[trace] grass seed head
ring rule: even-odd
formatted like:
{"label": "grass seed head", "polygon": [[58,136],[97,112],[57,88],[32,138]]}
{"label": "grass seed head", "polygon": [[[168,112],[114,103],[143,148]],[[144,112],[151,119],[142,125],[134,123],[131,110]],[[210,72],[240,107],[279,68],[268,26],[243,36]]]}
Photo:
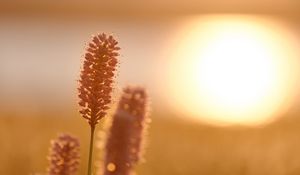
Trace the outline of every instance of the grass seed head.
{"label": "grass seed head", "polygon": [[144,88],[129,86],[123,89],[123,93],[119,102],[117,110],[113,118],[112,125],[108,134],[107,142],[105,147],[104,170],[104,175],[129,175],[133,170],[133,166],[141,160],[142,156],[145,131],[147,127],[147,121],[148,123],[147,115],[148,99],[147,94]]}
{"label": "grass seed head", "polygon": [[118,42],[110,35],[107,35],[103,33],[97,35],[93,37],[91,42],[88,44],[84,58],[83,65],[79,81],[80,85],[78,89],[80,98],[79,105],[81,107],[80,112],[83,117],[88,120],[89,124],[93,127],[99,122],[99,120],[105,116],[109,108],[109,104],[111,101],[111,93],[113,89],[113,81],[115,74],[116,69],[118,62],[117,56],[119,56],[118,50],[121,49],[117,46]]}
{"label": "grass seed head", "polygon": [[66,134],[60,134],[57,139],[51,141],[51,145],[49,157],[48,156],[49,163],[48,174],[51,175],[75,175],[77,172],[79,164],[80,159],[79,152],[80,145],[79,144],[79,140],[76,138],[70,135]]}

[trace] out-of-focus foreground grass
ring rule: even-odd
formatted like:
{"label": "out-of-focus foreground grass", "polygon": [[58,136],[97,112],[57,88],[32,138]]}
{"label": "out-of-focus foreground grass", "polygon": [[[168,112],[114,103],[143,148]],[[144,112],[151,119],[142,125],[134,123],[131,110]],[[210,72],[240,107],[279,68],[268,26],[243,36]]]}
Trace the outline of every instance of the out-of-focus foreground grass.
{"label": "out-of-focus foreground grass", "polygon": [[[299,135],[300,131],[300,123],[295,117],[287,118],[264,127],[258,128],[228,127],[213,127],[194,123],[171,117],[161,117],[163,115],[153,114],[151,126],[149,132],[147,153],[145,154],[146,162],[137,167],[138,174],[145,175],[197,175],[201,174],[210,175],[292,175],[300,174],[300,151],[299,147],[300,143]],[[44,116],[31,116],[17,117],[5,115],[0,117],[0,136],[1,140],[0,149],[0,174],[7,175],[13,175],[39,173],[45,173],[47,164],[46,156],[48,152],[50,139],[55,138],[59,132],[66,132],[71,133],[79,137],[81,142],[81,152],[82,160],[79,174],[85,174],[88,143],[88,126],[81,117],[76,114],[66,114],[66,117]],[[101,154],[99,151],[95,154],[95,158]]]}

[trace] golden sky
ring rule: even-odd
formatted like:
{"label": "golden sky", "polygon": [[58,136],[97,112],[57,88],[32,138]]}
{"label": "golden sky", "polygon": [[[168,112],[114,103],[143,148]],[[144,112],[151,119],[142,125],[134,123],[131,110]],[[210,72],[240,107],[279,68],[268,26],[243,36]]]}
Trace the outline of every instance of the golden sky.
{"label": "golden sky", "polygon": [[[199,17],[213,14],[224,15],[246,15],[272,19],[278,22],[293,35],[295,40],[300,41],[300,1],[296,0],[249,0],[245,1],[235,0],[199,0],[173,1],[169,0],[161,1],[140,1],[136,0],[126,1],[47,1],[31,0],[27,1],[0,1],[0,89],[0,102],[2,110],[7,108],[30,109],[39,109],[45,105],[55,105],[63,108],[65,104],[76,105],[76,89],[80,66],[80,58],[84,51],[84,44],[90,39],[90,35],[96,32],[104,32],[113,33],[120,42],[121,52],[117,89],[126,84],[140,84],[148,88],[155,106],[165,107],[169,100],[160,101],[173,94],[168,94],[169,89],[167,67],[170,67],[172,61],[171,56],[174,52],[174,46],[178,40],[184,27],[187,34],[193,32],[194,28],[187,29],[185,25],[190,17]],[[193,44],[197,46],[197,41]]]}

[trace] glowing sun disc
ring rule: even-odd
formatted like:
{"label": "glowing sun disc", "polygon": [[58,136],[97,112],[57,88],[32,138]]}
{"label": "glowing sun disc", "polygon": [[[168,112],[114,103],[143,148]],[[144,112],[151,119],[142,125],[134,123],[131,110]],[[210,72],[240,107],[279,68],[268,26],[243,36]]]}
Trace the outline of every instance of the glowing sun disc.
{"label": "glowing sun disc", "polygon": [[194,20],[187,24],[175,43],[180,43],[175,49],[172,58],[168,78],[170,87],[167,89],[172,93],[169,97],[172,105],[177,109],[183,109],[182,111],[199,119],[210,123],[225,124],[239,124],[252,125],[264,123],[272,119],[281,112],[285,110],[291,102],[292,97],[295,93],[296,77],[299,65],[296,59],[296,48],[288,33],[278,24],[274,22],[255,17],[243,16],[234,16],[226,15],[224,16],[209,16]]}

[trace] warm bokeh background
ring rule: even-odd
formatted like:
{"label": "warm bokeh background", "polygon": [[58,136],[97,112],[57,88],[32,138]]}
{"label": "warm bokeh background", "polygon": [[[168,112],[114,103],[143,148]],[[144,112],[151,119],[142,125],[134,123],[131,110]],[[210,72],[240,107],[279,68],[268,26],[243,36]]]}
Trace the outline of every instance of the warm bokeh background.
{"label": "warm bokeh background", "polygon": [[191,175],[207,174],[270,175],[292,175],[300,174],[300,153],[299,148],[300,121],[299,98],[298,93],[294,92],[293,100],[288,109],[281,113],[277,120],[261,126],[214,126],[185,119],[190,117],[176,108],[170,102],[168,74],[167,70],[173,61],[169,57],[173,51],[174,38],[181,29],[186,19],[192,16],[201,16],[211,14],[251,15],[266,16],[278,21],[294,36],[294,40],[300,42],[300,0],[248,0],[244,1],[234,0],[221,1],[216,0],[154,1],[94,1],[90,0],[62,1],[40,1],[36,0],[20,1],[0,1],[0,174],[14,175],[21,174],[45,173],[47,164],[46,158],[50,139],[54,138],[60,132],[67,132],[78,136],[82,144],[82,161],[80,175],[85,173],[87,154],[88,132],[88,126],[77,112],[76,86],[80,68],[81,56],[84,51],[84,45],[93,33],[98,32],[113,33],[121,44],[121,61],[118,78],[116,92],[119,92],[122,86],[129,83],[140,84],[147,87],[152,98],[152,122],[148,139],[148,146],[145,163],[137,167],[138,174],[147,175],[153,174],[158,175],[178,174]]}

